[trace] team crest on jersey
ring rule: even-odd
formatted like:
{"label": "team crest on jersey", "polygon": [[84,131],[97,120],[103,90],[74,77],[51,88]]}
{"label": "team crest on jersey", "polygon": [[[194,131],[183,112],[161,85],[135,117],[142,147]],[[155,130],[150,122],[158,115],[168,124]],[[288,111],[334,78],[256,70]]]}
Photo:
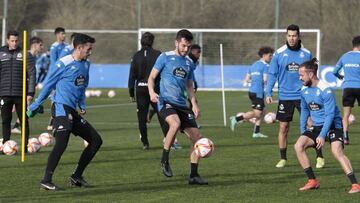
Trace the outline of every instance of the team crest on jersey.
{"label": "team crest on jersey", "polygon": [[306,57],[305,56],[303,52],[300,52],[300,53],[299,57],[302,58]]}
{"label": "team crest on jersey", "polygon": [[186,70],[185,69],[181,67],[178,67],[173,70],[173,75],[174,75],[181,78],[186,78],[187,74]]}
{"label": "team crest on jersey", "polygon": [[313,111],[317,111],[321,109],[321,105],[318,104],[314,102],[310,102],[308,105],[310,110]]}
{"label": "team crest on jersey", "polygon": [[80,86],[84,85],[85,81],[85,77],[82,75],[78,76],[75,80],[75,84],[76,86]]}
{"label": "team crest on jersey", "polygon": [[22,53],[18,53],[17,56],[17,58],[22,58]]}
{"label": "team crest on jersey", "polygon": [[287,71],[294,72],[298,72],[300,65],[294,62],[291,62],[291,63],[287,65]]}

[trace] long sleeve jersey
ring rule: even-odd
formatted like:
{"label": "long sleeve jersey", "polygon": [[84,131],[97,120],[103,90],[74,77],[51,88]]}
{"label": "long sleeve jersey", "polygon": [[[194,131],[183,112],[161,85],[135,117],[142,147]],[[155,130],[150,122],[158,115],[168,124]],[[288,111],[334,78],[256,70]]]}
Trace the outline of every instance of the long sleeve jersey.
{"label": "long sleeve jersey", "polygon": [[344,81],[342,84],[342,88],[360,88],[360,51],[351,51],[346,53],[339,59],[333,71],[333,72],[337,77],[339,74],[339,72],[342,68],[344,71]]}

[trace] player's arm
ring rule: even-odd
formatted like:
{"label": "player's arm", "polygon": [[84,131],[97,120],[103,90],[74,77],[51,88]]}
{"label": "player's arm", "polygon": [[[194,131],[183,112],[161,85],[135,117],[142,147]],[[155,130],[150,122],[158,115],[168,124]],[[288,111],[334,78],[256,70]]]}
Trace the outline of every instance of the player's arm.
{"label": "player's arm", "polygon": [[189,99],[191,102],[192,106],[192,110],[194,113],[195,118],[198,118],[200,115],[200,110],[196,101],[196,99],[193,86],[193,82],[190,78],[188,81],[187,79],[187,83],[188,95]]}
{"label": "player's arm", "polygon": [[279,68],[278,63],[278,56],[275,52],[271,61],[269,69],[267,76],[266,91],[266,97],[267,103],[272,103],[272,90],[276,82],[278,75]]}
{"label": "player's arm", "polygon": [[345,77],[339,73],[340,69],[343,67],[342,58],[340,58],[335,67],[333,70],[333,75],[334,73],[335,77],[339,78],[341,80]]}
{"label": "player's arm", "polygon": [[27,96],[27,104],[29,105],[35,94],[36,77],[35,58],[30,55],[32,54],[29,54],[27,55],[31,57],[28,57],[29,60],[27,62],[27,77],[28,81]]}
{"label": "player's arm", "polygon": [[128,84],[130,99],[131,102],[135,102],[135,89],[136,73],[135,75],[136,68],[134,60],[134,56],[131,61],[130,69],[129,74]]}
{"label": "player's arm", "polygon": [[329,87],[322,92],[322,96],[324,101],[324,105],[325,119],[322,129],[320,133],[320,136],[325,139],[326,136],[334,120],[335,115],[335,111],[336,105],[335,95]]}
{"label": "player's arm", "polygon": [[150,98],[152,102],[157,103],[159,98],[159,95],[156,93],[154,87],[155,89],[155,78],[158,76],[159,72],[155,67],[151,70],[149,77],[148,78],[148,87]]}
{"label": "player's arm", "polygon": [[251,75],[248,73],[247,72],[245,79],[246,84],[247,83],[251,83]]}
{"label": "player's arm", "polygon": [[[85,93],[87,86],[88,88],[89,78],[89,74],[88,72],[88,77],[86,77],[85,84],[84,83],[85,88],[83,90],[81,95],[80,96],[79,103],[78,107],[79,105],[80,113],[81,115],[85,115],[86,114],[86,110],[85,97],[86,99]],[[89,66],[90,68],[90,63]]]}
{"label": "player's arm", "polygon": [[57,54],[56,47],[55,46],[51,46],[50,51],[50,64],[52,65],[56,63],[57,58]]}
{"label": "player's arm", "polygon": [[301,105],[300,122],[300,133],[303,134],[304,134],[304,133],[306,129],[308,117],[310,116],[310,111],[306,102],[303,96],[301,96]]}

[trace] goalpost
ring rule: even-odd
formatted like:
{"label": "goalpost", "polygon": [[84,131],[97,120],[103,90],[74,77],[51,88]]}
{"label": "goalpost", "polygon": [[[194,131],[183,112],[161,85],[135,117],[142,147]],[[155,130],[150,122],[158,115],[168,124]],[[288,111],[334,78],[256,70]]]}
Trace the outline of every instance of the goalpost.
{"label": "goalpost", "polygon": [[[191,29],[187,29],[192,32],[194,36],[194,43],[198,43],[202,48],[200,63],[196,76],[198,78],[199,88],[201,90],[222,91],[222,105],[223,123],[226,127],[227,121],[225,95],[225,91],[248,90],[248,86],[244,85],[244,81],[239,78],[233,78],[237,76],[245,77],[245,68],[251,65],[254,61],[258,60],[257,51],[260,47],[265,45],[269,46],[274,44],[274,39],[276,35],[286,33],[286,29]],[[181,28],[140,28],[138,31],[138,49],[141,48],[140,40],[141,36],[144,32],[151,32],[156,35],[155,43],[162,51],[169,50],[173,50],[175,35]],[[321,33],[319,29],[300,29],[302,39],[306,38],[304,43],[306,48],[313,52],[320,62],[320,43]],[[280,47],[274,47],[275,50]]]}

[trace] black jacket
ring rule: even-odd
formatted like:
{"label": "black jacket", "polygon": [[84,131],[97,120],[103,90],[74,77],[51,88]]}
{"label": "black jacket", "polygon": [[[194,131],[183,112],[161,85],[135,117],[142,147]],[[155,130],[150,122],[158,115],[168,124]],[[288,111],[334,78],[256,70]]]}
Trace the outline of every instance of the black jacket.
{"label": "black jacket", "polygon": [[[23,51],[19,46],[17,49],[9,51],[8,46],[4,46],[0,48],[0,96],[22,96],[22,88],[23,66]],[[27,51],[27,95],[34,96],[35,92],[35,86],[36,74],[34,57],[29,53]]]}
{"label": "black jacket", "polygon": [[[135,53],[132,59],[131,64],[129,75],[128,85],[130,97],[134,97],[134,91],[135,87],[140,86],[147,87],[148,78],[153,67],[158,57],[161,53],[161,52],[150,47],[143,47],[142,49]],[[155,83],[155,91],[158,92],[159,86],[160,77],[157,77]]]}

